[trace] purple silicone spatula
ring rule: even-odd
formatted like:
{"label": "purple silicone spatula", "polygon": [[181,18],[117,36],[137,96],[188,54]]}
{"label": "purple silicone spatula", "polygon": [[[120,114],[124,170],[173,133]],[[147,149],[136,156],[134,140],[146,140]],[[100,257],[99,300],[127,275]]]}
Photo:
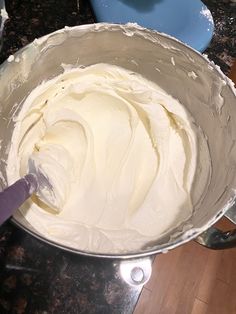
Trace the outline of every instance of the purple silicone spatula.
{"label": "purple silicone spatula", "polygon": [[0,225],[3,223],[12,216],[15,212],[33,193],[35,193],[38,188],[38,186],[37,177],[33,174],[27,174],[27,175],[20,179],[16,181],[16,182],[0,192]]}
{"label": "purple silicone spatula", "polygon": [[40,169],[36,168],[33,162],[29,159],[29,173],[2,191],[0,193],[0,225],[13,215],[18,208],[31,196],[35,193],[43,202],[52,207],[55,207],[56,201],[55,192],[54,194],[53,188],[48,178]]}

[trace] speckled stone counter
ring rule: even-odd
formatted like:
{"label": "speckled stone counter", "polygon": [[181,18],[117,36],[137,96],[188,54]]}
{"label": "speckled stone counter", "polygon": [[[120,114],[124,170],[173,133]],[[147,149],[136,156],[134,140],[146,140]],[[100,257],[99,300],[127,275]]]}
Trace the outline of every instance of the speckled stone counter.
{"label": "speckled stone counter", "polygon": [[[8,221],[0,229],[0,313],[34,314],[43,314],[54,313],[58,314],[89,313],[112,313],[127,314],[132,313],[142,288],[130,287],[119,276],[118,267],[113,265],[115,261],[84,257],[62,251],[43,243],[15,227]],[[77,2],[73,0],[7,0],[6,5],[9,17],[5,25],[3,36],[3,46],[0,56],[0,63],[20,48],[36,38],[63,27],[95,22],[92,12],[86,0],[82,0],[80,10],[77,9]],[[216,27],[213,39],[205,53],[227,74],[236,55],[236,5],[229,1],[203,0],[212,12]]]}
{"label": "speckled stone counter", "polygon": [[142,288],[130,287],[119,276],[118,265],[114,266],[115,261],[83,257],[54,248],[37,240],[22,231],[7,223],[0,230],[0,313],[17,313],[42,314],[57,313],[55,314],[100,313],[108,314],[115,313],[131,313],[135,305],[140,292]]}
{"label": "speckled stone counter", "polygon": [[208,48],[205,52],[208,56],[210,60],[214,61],[218,65],[219,65],[224,73],[228,74],[231,67],[236,57],[236,3],[234,3],[229,0],[202,0],[207,6],[210,10],[213,16],[215,26],[215,30],[213,38]]}

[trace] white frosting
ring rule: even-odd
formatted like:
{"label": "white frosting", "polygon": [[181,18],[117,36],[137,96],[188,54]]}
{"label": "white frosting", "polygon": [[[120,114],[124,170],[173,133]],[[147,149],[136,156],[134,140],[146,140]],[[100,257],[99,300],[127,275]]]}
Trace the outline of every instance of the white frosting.
{"label": "white frosting", "polygon": [[[56,197],[51,202],[59,211],[52,209],[34,197],[20,209],[31,225],[46,237],[74,248],[97,252],[123,252],[139,249],[150,241],[156,239],[188,218],[192,212],[191,194],[198,160],[198,136],[204,141],[202,133],[196,131],[193,120],[183,106],[158,86],[139,75],[119,67],[105,64],[98,64],[83,68],[68,68],[64,73],[34,89],[25,101],[16,120],[8,159],[7,172],[9,184],[28,172],[28,164],[29,158],[48,177]],[[50,194],[45,194],[45,203],[50,203]]]}

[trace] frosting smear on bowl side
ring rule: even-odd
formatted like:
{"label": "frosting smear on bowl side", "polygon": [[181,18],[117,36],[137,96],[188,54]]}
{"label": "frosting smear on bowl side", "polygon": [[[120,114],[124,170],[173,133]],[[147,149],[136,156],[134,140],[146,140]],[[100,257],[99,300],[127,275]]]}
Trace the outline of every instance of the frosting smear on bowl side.
{"label": "frosting smear on bowl side", "polygon": [[52,207],[47,206],[41,198],[33,197],[20,209],[30,224],[40,233],[47,238],[74,248],[93,252],[110,253],[125,252],[139,249],[190,217],[193,209],[191,198],[191,192],[195,178],[198,158],[198,137],[202,135],[198,132],[193,119],[182,105],[157,85],[138,74],[116,66],[107,64],[96,64],[84,68],[80,67],[67,69],[64,73],[49,81],[43,83],[32,91],[25,101],[16,119],[7,165],[8,183],[12,183],[21,176],[27,174],[29,162],[47,176],[53,188],[54,194]]}

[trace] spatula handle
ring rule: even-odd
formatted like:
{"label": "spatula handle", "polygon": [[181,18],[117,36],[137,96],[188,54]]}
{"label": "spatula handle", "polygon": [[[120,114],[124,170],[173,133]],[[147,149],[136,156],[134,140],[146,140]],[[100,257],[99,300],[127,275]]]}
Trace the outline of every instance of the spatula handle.
{"label": "spatula handle", "polygon": [[37,181],[34,175],[30,174],[29,174],[24,177],[20,179],[10,186],[8,187],[4,190],[0,192],[0,225],[13,215],[16,210],[36,191],[37,187]]}

